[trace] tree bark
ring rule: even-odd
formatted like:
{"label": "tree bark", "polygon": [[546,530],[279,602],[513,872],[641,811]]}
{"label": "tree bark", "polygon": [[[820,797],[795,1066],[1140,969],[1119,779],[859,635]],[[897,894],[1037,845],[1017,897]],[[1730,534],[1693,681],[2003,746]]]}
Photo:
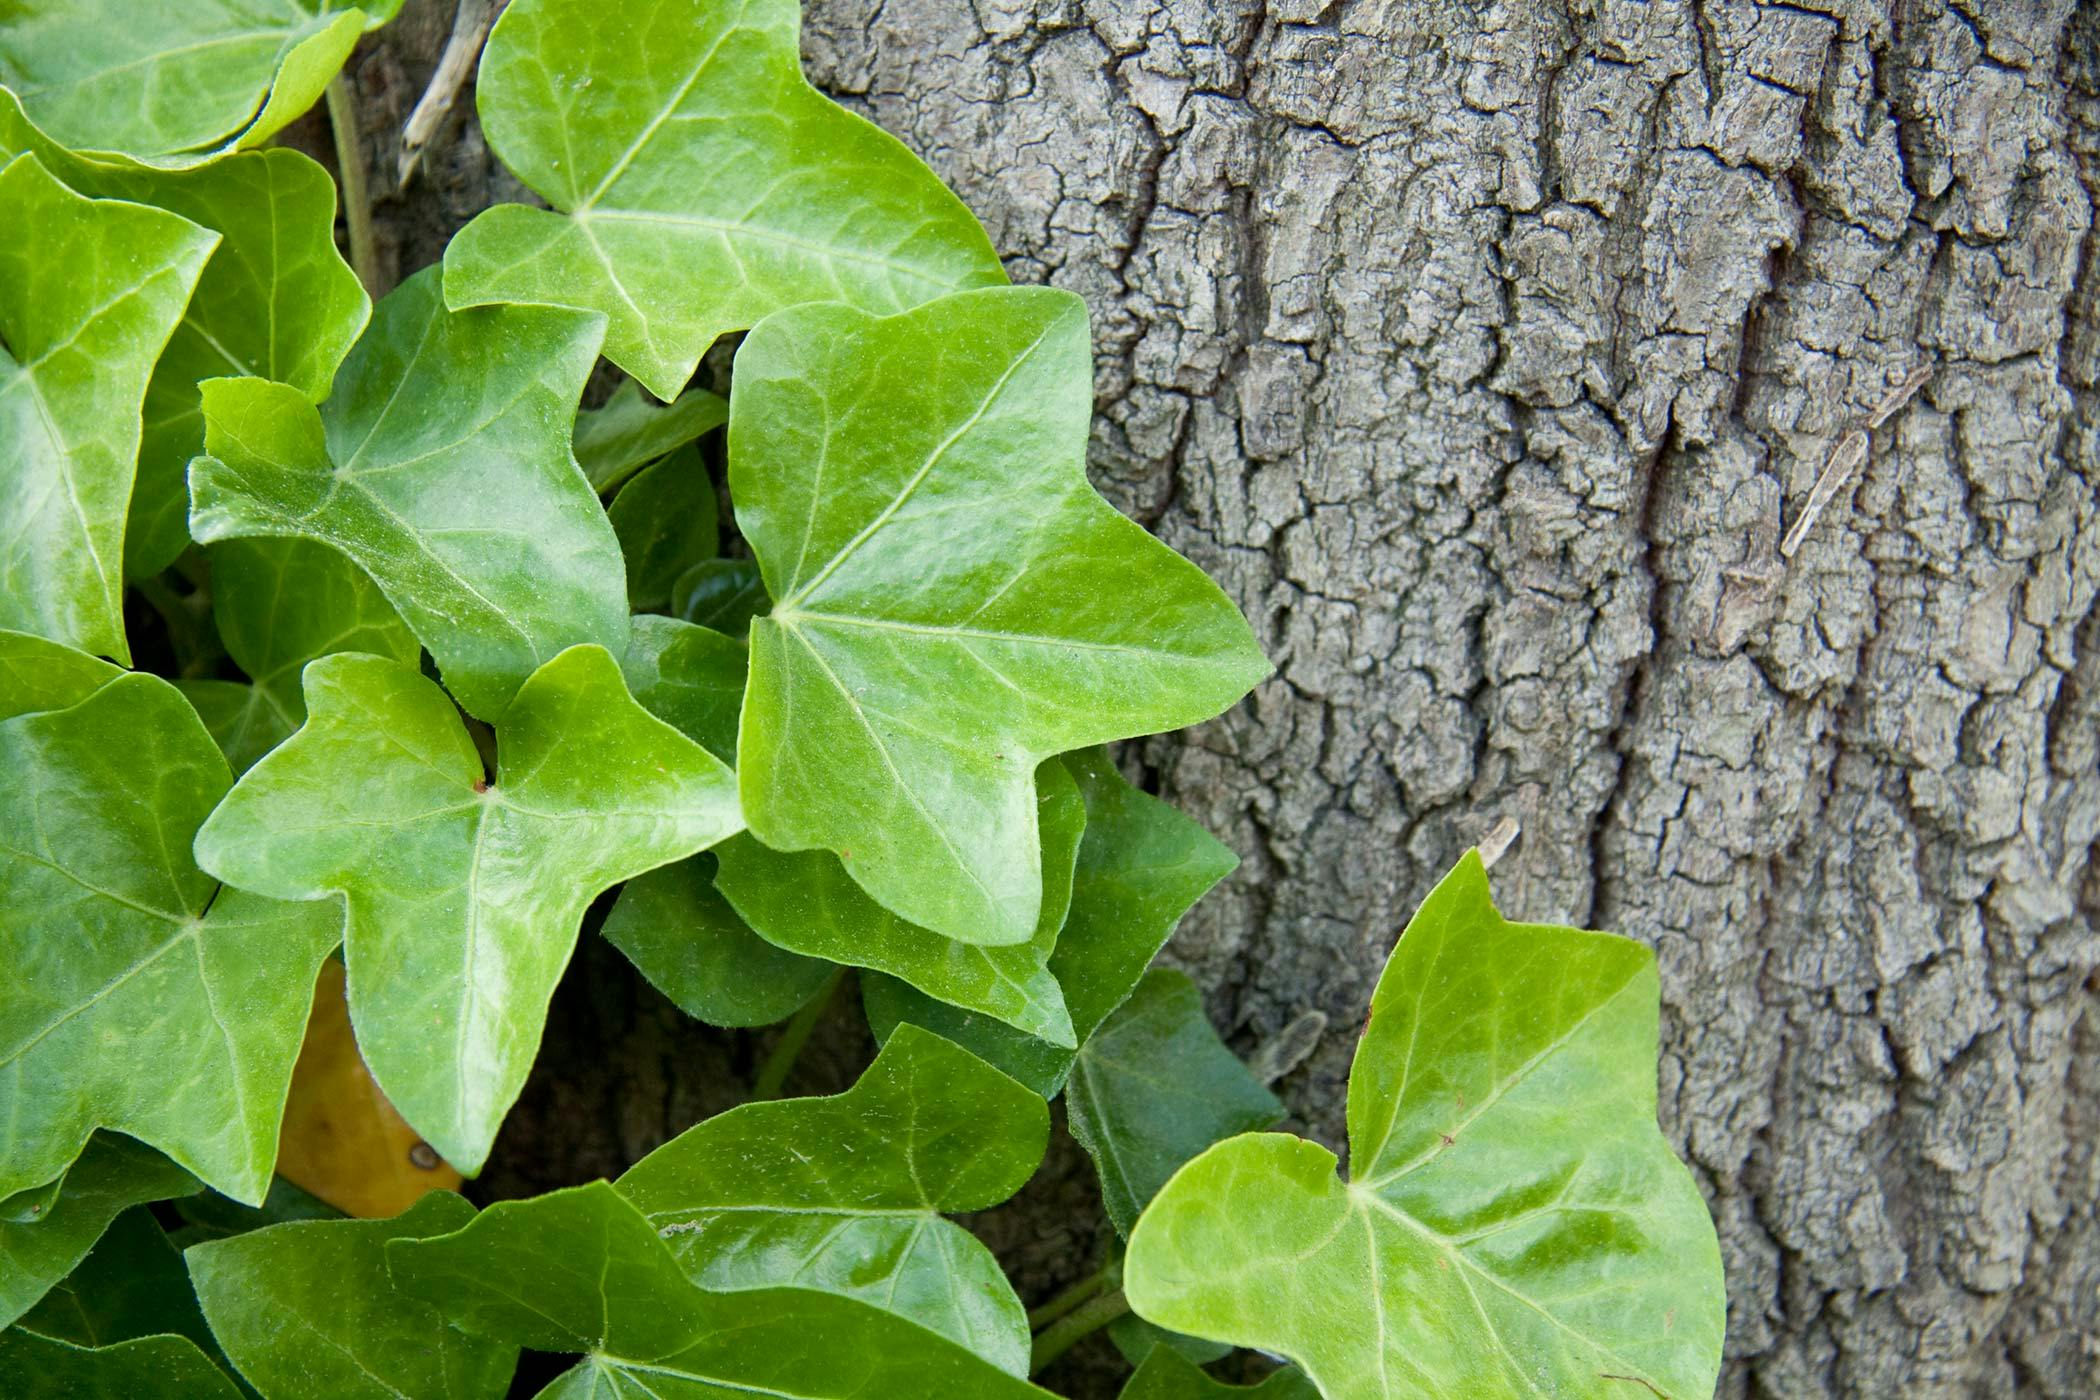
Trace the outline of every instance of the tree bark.
{"label": "tree bark", "polygon": [[[1339,1140],[1347,1064],[1375,974],[1408,912],[1459,852],[1508,815],[1523,832],[1494,875],[1510,916],[1618,929],[1655,947],[1663,974],[1662,1117],[1713,1205],[1730,1279],[1727,1396],[2091,1396],[2100,1365],[2100,609],[2100,299],[2100,6],[2028,0],[814,0],[803,43],[815,79],[916,148],[984,219],[1015,277],[1083,292],[1094,314],[1099,412],[1091,463],[1104,491],[1226,584],[1253,620],[1279,674],[1229,717],[1134,750],[1155,787],[1237,847],[1246,862],[1170,946],[1244,1048],[1317,1009],[1333,1029],[1280,1089],[1309,1133]],[[505,1143],[599,1172],[715,1106],[743,1043],[683,1027],[594,955],[565,988],[545,1067]],[[395,265],[421,266],[479,206],[521,193],[490,159],[463,103],[408,193],[380,210]],[[416,0],[359,61],[372,152],[384,160],[450,26],[450,3]],[[1025,1270],[1085,1271],[1084,1166],[1063,1149],[1017,1224],[987,1225]],[[576,1110],[607,1125],[588,1150],[550,1149]]]}

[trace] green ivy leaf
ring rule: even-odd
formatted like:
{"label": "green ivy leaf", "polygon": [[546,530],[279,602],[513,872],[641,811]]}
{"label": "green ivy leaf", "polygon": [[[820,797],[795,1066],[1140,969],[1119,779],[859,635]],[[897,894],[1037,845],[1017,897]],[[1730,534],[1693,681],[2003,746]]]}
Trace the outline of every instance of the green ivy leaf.
{"label": "green ivy leaf", "polygon": [[1123,1389],[1118,1400],[1321,1400],[1320,1391],[1299,1370],[1287,1367],[1274,1372],[1254,1386],[1230,1385],[1216,1380],[1166,1346],[1155,1347]]}
{"label": "green ivy leaf", "polygon": [[[341,912],[332,905],[293,905],[217,887],[191,858],[191,837],[231,783],[226,764],[188,704],[166,681],[137,673],[111,680],[69,709],[26,714],[0,723],[0,861],[9,893],[9,918],[0,925],[0,964],[22,974],[0,998],[0,1100],[13,1104],[0,1131],[0,1193],[42,1183],[64,1168],[96,1127],[114,1128],[151,1143],[228,1195],[261,1200],[276,1153],[278,1124],[320,963],[341,936]],[[142,1074],[141,1065],[181,1066],[180,1075]]]}
{"label": "green ivy leaf", "polygon": [[391,18],[400,0],[374,0],[370,13],[312,0],[25,0],[10,7],[9,22],[0,33],[0,81],[15,92],[36,122],[67,147],[184,164],[201,161],[204,148],[257,146],[312,106],[367,28]]}
{"label": "green ivy leaf", "polygon": [[772,1024],[791,1016],[827,985],[834,965],[779,949],[753,932],[714,887],[715,856],[707,852],[629,880],[603,925],[603,936],[633,962],[651,984],[693,1018],[721,1027],[754,1027]]}
{"label": "green ivy leaf", "polygon": [[217,680],[178,681],[238,776],[294,731],[306,718],[299,678],[307,661],[340,651],[368,652],[414,666],[420,655],[420,645],[366,574],[336,550],[297,539],[228,540],[211,547],[212,605],[217,631],[232,659],[253,679],[247,684]]}
{"label": "green ivy leaf", "polygon": [[1094,493],[1083,468],[1093,390],[1085,303],[1068,292],[1029,288],[962,293],[884,320],[838,305],[809,305],[771,317],[744,339],[736,360],[729,456],[737,519],[761,564],[774,609],[751,625],[751,674],[741,730],[741,795],[753,835],[775,849],[852,851],[852,877],[884,906],[933,931],[971,942],[1025,942],[1036,926],[1042,887],[1032,788],[1036,764],[1059,751],[1206,720],[1236,701],[1269,671],[1243,619],[1212,581]]}
{"label": "green ivy leaf", "polygon": [[631,640],[621,668],[636,701],[729,764],[735,763],[738,724],[747,668],[747,652],[743,645],[719,633],[672,618],[644,614],[633,617]]}
{"label": "green ivy leaf", "polygon": [[47,1209],[28,1222],[0,1217],[0,1328],[29,1312],[55,1284],[70,1274],[122,1212],[139,1204],[195,1192],[200,1185],[191,1174],[143,1144],[117,1134],[95,1133],[70,1165]]}
{"label": "green ivy leaf", "polygon": [[1156,1198],[1131,1235],[1124,1290],[1136,1311],[1161,1326],[1282,1354],[1301,1364],[1329,1400],[1530,1392],[1595,1393],[1607,1377],[1672,1398],[1711,1395],[1720,1361],[1726,1307],[1717,1239],[1698,1189],[1655,1125],[1658,986],[1652,953],[1614,935],[1507,923],[1494,909],[1479,854],[1471,851],[1416,912],[1381,977],[1350,1079],[1351,1181],[1340,1182],[1327,1149],[1283,1134],[1250,1134],[1216,1146],[1182,1169]]}
{"label": "green ivy leaf", "polygon": [[684,620],[739,639],[746,637],[751,620],[768,612],[771,604],[755,559],[710,559],[691,566],[673,585],[671,605],[673,614]]}
{"label": "green ivy leaf", "polygon": [[728,401],[703,389],[689,390],[667,405],[645,398],[637,382],[624,381],[601,408],[578,413],[573,430],[573,452],[597,492],[613,491],[643,466],[660,459],[727,422]]}
{"label": "green ivy leaf", "polygon": [[590,1354],[540,1393],[543,1400],[582,1400],[594,1396],[655,1396],[673,1400],[752,1394],[788,1400],[924,1400],[935,1395],[987,1400],[1043,1400],[1045,1393],[1005,1373],[948,1340],[852,1298],[810,1289],[772,1288],[710,1293],[690,1284],[667,1245],[633,1205],[603,1181],[529,1200],[498,1202],[453,1236],[390,1242],[387,1259],[397,1286],[430,1300],[468,1331],[506,1338],[536,1350]]}
{"label": "green ivy leaf", "polygon": [[[1235,856],[1199,825],[1171,807],[1127,784],[1103,752],[1091,750],[1063,756],[1078,785],[1087,810],[1068,913],[1047,966],[1062,990],[1077,1044],[1083,1044],[1132,991],[1187,909],[1238,864]],[[879,1038],[886,1038],[899,1022],[911,1021],[955,1040],[1049,1099],[1061,1091],[1074,1063],[1075,1051],[937,1000],[894,978],[871,975],[862,977],[867,1015]]]}
{"label": "green ivy leaf", "polygon": [[443,308],[435,270],[416,275],[385,299],[343,367],[338,389],[318,411],[291,387],[256,379],[214,379],[203,386],[208,454],[191,465],[191,531],[200,542],[255,535],[307,538],[340,550],[365,571],[437,661],[447,685],[470,712],[493,721],[532,671],[572,644],[596,643],[618,656],[627,646],[628,619],[618,541],[567,447],[574,407],[596,356],[602,321],[548,309],[505,307],[454,313]]}
{"label": "green ivy leaf", "polygon": [[988,1208],[1013,1196],[1033,1173],[1047,1144],[1048,1114],[1041,1099],[974,1056],[932,1034],[912,1029],[894,1037],[852,1089],[835,1097],[749,1103],[703,1122],[652,1153],[615,1183],[671,1248],[694,1283],[714,1291],[793,1285],[859,1298],[952,1339],[1014,1375],[1027,1375],[1030,1343],[1026,1313],[987,1247],[942,1214]]}
{"label": "green ivy leaf", "polygon": [[811,300],[843,301],[877,312],[896,311],[950,291],[1005,282],[1003,271],[984,232],[961,202],[896,139],[817,93],[799,73],[798,0],[744,0],[732,5],[696,5],[687,0],[635,0],[612,14],[594,0],[515,0],[495,27],[482,59],[476,97],[489,146],[553,211],[506,204],[485,211],[456,236],[446,253],[446,292],[453,306],[501,302],[550,303],[603,312],[611,319],[605,354],[662,399],[679,393],[710,343],[785,307]]}
{"label": "green ivy leaf", "polygon": [[1179,1167],[1211,1145],[1236,1134],[1271,1127],[1285,1116],[1284,1107],[1219,1039],[1205,1013],[1200,992],[1184,974],[1167,968],[1148,971],[1130,998],[1081,1046],[1066,1097],[1071,1133],[1095,1163],[1108,1213],[1118,1233],[1128,1236],[1143,1208]]}
{"label": "green ivy leaf", "polygon": [[179,1255],[147,1206],[140,1205],[122,1212],[77,1267],[20,1320],[23,1330],[86,1347],[103,1347],[145,1336],[171,1334],[186,1336],[209,1354],[216,1350]]}
{"label": "green ivy leaf", "polygon": [[0,207],[20,232],[0,254],[0,391],[12,427],[0,449],[0,626],[38,634],[129,663],[122,616],[123,538],[140,440],[141,407],[153,366],[174,331],[216,241],[215,235],[176,215],[127,203],[83,198],[59,183],[33,155],[20,155],[0,173]]}
{"label": "green ivy leaf", "polygon": [[126,673],[119,668],[72,648],[30,634],[0,631],[0,721],[20,714],[66,708],[78,703],[103,685]]}
{"label": "green ivy leaf", "polygon": [[713,556],[719,547],[716,490],[697,449],[688,445],[638,473],[620,488],[608,511],[626,560],[629,606],[638,609],[659,608],[669,603],[675,583],[692,565]]}
{"label": "green ivy leaf", "polygon": [[1015,1026],[1027,1034],[1068,1045],[1076,1043],[1062,992],[1047,966],[1070,900],[1073,869],[1084,831],[1085,807],[1069,773],[1055,759],[1040,766],[1037,781],[1046,886],[1034,939],[1024,944],[989,947],[960,942],[903,920],[869,898],[837,857],[827,852],[778,852],[745,835],[722,846],[717,886],[742,918],[765,940],[800,954],[886,972],[943,1001]]}
{"label": "green ivy leaf", "polygon": [[0,1335],[0,1392],[15,1400],[135,1400],[146,1395],[158,1400],[241,1400],[240,1390],[194,1341],[175,1335],[148,1336],[101,1348],[90,1348],[16,1328]]}
{"label": "green ivy leaf", "polygon": [[245,1205],[210,1190],[178,1201],[174,1207],[185,1223],[177,1234],[185,1248],[189,1244],[226,1238],[270,1225],[307,1220],[337,1220],[345,1218],[343,1213],[280,1176],[273,1178],[264,1201],[258,1206]]}
{"label": "green ivy leaf", "polygon": [[532,675],[504,715],[494,784],[457,712],[436,685],[395,661],[344,652],[310,663],[304,672],[307,725],[246,773],[197,835],[199,863],[232,884],[285,898],[343,897],[351,1014],[367,1064],[389,1100],[442,1156],[466,1174],[477,1172],[530,1067],[553,989],[572,951],[583,911],[605,887],[718,842],[740,825],[730,770],[631,700],[613,658],[598,647],[568,649]]}
{"label": "green ivy leaf", "polygon": [[1109,1324],[1105,1330],[1118,1351],[1134,1366],[1141,1366],[1154,1351],[1165,1347],[1194,1365],[1204,1365],[1228,1355],[1234,1350],[1230,1345],[1187,1336],[1160,1328],[1127,1311]]}
{"label": "green ivy leaf", "polygon": [[518,1357],[515,1345],[459,1333],[434,1306],[395,1289],[386,1270],[385,1244],[392,1238],[422,1239],[458,1231],[473,1219],[476,1211],[458,1195],[432,1191],[395,1220],[290,1222],[191,1247],[184,1255],[205,1315],[240,1372],[270,1400],[492,1400],[505,1394]]}

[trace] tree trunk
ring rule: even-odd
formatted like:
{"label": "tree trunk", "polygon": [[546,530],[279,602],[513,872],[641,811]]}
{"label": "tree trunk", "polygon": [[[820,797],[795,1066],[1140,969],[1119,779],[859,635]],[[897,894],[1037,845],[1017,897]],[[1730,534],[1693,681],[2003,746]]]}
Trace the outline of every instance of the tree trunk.
{"label": "tree trunk", "polygon": [[[1092,463],[1102,489],[1221,580],[1251,616],[1280,673],[1230,717],[1135,750],[1156,788],[1234,844],[1246,862],[1171,945],[1243,1048],[1316,1009],[1332,1029],[1281,1089],[1307,1132],[1338,1141],[1347,1064],[1375,974],[1407,913],[1458,853],[1506,815],[1523,827],[1494,881],[1512,917],[1615,928],[1657,948],[1664,982],[1663,1120],[1705,1188],[1722,1234],[1732,1300],[1725,1396],[2091,1395],[2100,1366],[2100,868],[2100,524],[2100,244],[2088,236],[2100,174],[2100,6],[2039,0],[815,0],[804,46],[815,79],[919,150],[985,221],[1015,277],[1080,291],[1094,312],[1099,413]],[[604,1170],[725,1101],[746,1042],[689,1029],[599,955],[580,961],[494,1187]],[[406,196],[381,207],[400,267],[421,266],[483,202],[520,196],[467,121],[455,120]],[[385,153],[437,56],[452,6],[427,0],[367,50],[358,74],[373,151]],[[1023,1212],[989,1228],[1037,1284],[1082,1271],[1084,1165],[1063,1149]],[[1075,1364],[1074,1394],[1111,1393]]]}

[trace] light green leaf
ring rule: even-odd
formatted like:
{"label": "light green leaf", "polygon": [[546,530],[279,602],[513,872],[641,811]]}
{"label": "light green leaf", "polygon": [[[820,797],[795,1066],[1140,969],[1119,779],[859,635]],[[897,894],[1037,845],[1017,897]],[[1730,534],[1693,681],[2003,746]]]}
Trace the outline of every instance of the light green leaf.
{"label": "light green leaf", "polygon": [[191,837],[230,784],[226,763],[186,702],[165,680],[134,673],[110,681],[69,709],[21,715],[0,724],[0,863],[9,897],[0,917],[0,964],[14,974],[0,993],[0,1101],[12,1105],[0,1128],[0,1193],[38,1184],[65,1168],[95,1127],[111,1127],[151,1143],[216,1187],[243,1199],[261,1200],[275,1157],[281,1112],[321,961],[341,937],[341,913],[334,905],[290,905],[217,887],[191,859]]}
{"label": "light green leaf", "polygon": [[535,673],[518,692],[498,731],[499,769],[492,784],[458,713],[437,686],[402,664],[344,652],[309,663],[304,674],[308,723],[246,774],[197,835],[199,863],[232,884],[287,899],[341,895],[348,907],[346,957],[351,1015],[369,1068],[393,1105],[444,1158],[467,1174],[478,1171],[536,1053],[549,999],[573,948],[582,914],[594,896],[614,883],[707,847],[740,826],[730,770],[630,699],[614,660],[597,646],[568,649]]}
{"label": "light green leaf", "polygon": [[608,511],[626,559],[629,604],[636,609],[660,608],[669,602],[675,584],[692,565],[713,556],[719,547],[716,490],[697,449],[687,446],[637,474],[620,489]]}
{"label": "light green leaf", "polygon": [[1274,1372],[1253,1386],[1231,1385],[1215,1380],[1166,1346],[1155,1347],[1122,1390],[1119,1400],[1321,1400],[1320,1393],[1301,1371],[1287,1367]]}
{"label": "light green leaf", "polygon": [[458,1333],[430,1304],[395,1289],[386,1270],[385,1244],[389,1239],[430,1237],[457,1231],[473,1219],[476,1211],[456,1194],[434,1191],[393,1220],[302,1222],[277,1225],[190,1248],[184,1255],[206,1318],[240,1372],[270,1400],[495,1400],[506,1392],[518,1356],[515,1345]]}
{"label": "light green leaf", "polygon": [[[37,123],[67,147],[181,164],[196,163],[203,148],[256,146],[308,109],[346,59],[369,20],[364,12],[312,0],[15,0],[0,31],[0,81],[14,91]],[[372,23],[391,17],[400,0],[376,0]]]}
{"label": "light green leaf", "polygon": [[129,663],[122,616],[123,536],[140,442],[141,406],[153,367],[183,313],[217,237],[177,215],[126,203],[82,198],[61,184],[31,155],[21,155],[0,172],[0,206],[18,234],[0,248],[0,405],[9,426],[0,445],[0,626],[34,633]]}
{"label": "light green leaf", "polygon": [[1214,1146],[1168,1182],[1133,1231],[1123,1277],[1132,1307],[1158,1325],[1284,1355],[1302,1365],[1328,1400],[1600,1392],[1606,1384],[1677,1398],[1712,1394],[1720,1360],[1726,1308],[1717,1239],[1698,1189],[1655,1125],[1658,985],[1652,954],[1631,940],[1571,929],[1507,924],[1493,908],[1478,852],[1470,852],[1415,914],[1382,975],[1350,1078],[1351,1181],[1336,1179],[1334,1154],[1315,1144],[1277,1134],[1251,1134]]}
{"label": "light green leaf", "polygon": [[1042,765],[1038,777],[1046,888],[1035,938],[1021,945],[991,946],[960,942],[909,923],[874,902],[849,875],[839,858],[826,852],[777,852],[744,835],[722,846],[717,886],[742,918],[765,940],[802,954],[889,973],[946,1002],[1014,1026],[1028,1034],[1062,1044],[1076,1044],[1064,998],[1047,965],[1070,898],[1073,867],[1082,837],[1085,808],[1067,771],[1055,761]]}
{"label": "light green leaf", "polygon": [[137,1400],[148,1395],[155,1400],[241,1400],[241,1392],[196,1343],[183,1336],[157,1335],[125,1341],[105,1348],[90,1348],[16,1328],[0,1335],[0,1392],[13,1400]]}
{"label": "light green leaf", "polygon": [[834,965],[779,949],[756,935],[714,888],[715,856],[707,853],[646,873],[626,883],[602,928],[603,936],[633,962],[650,983],[692,1017],[719,1027],[767,1026],[790,1016],[826,986]]}
{"label": "light green leaf", "polygon": [[579,1400],[590,1395],[675,1400],[758,1395],[784,1400],[927,1400],[931,1396],[975,1400],[1043,1400],[1045,1394],[931,1332],[854,1299],[809,1289],[779,1288],[707,1293],[688,1281],[664,1240],[623,1196],[603,1181],[529,1200],[498,1202],[457,1234],[429,1240],[397,1240],[386,1247],[395,1285],[433,1302],[467,1331],[510,1339],[535,1350],[591,1353],[541,1393],[542,1400]]}
{"label": "light green leaf", "polygon": [[747,652],[741,644],[719,633],[672,618],[641,614],[633,618],[630,644],[621,666],[633,696],[654,714],[732,765],[735,761],[737,730],[747,668]]}
{"label": "light green leaf", "polygon": [[[1125,782],[1103,752],[1093,750],[1065,755],[1063,761],[1077,781],[1086,807],[1085,833],[1080,844],[1070,907],[1047,966],[1062,990],[1077,1042],[1082,1044],[1129,995],[1186,910],[1237,865],[1236,857],[1196,822]],[[895,979],[873,975],[862,977],[867,1015],[879,1038],[903,1020],[922,1025],[958,1042],[1050,1099],[1062,1089],[1074,1061],[1074,1051],[936,1000]]]}
{"label": "light green leaf", "polygon": [[886,908],[949,937],[989,943],[1024,941],[1035,929],[1042,891],[1032,778],[1039,761],[1064,750],[1206,720],[1237,700],[1269,671],[1243,619],[1213,582],[1094,493],[1083,467],[1093,388],[1085,304],[1070,292],[1029,288],[967,292],[885,320],[837,305],[806,306],[771,317],[746,338],[737,355],[729,446],[732,499],[776,605],[751,627],[751,673],[740,738],[741,799],[754,836],[779,850],[850,850],[852,877]]}
{"label": "light green leaf", "polygon": [[1095,1162],[1107,1211],[1119,1234],[1128,1235],[1144,1207],[1179,1167],[1211,1145],[1236,1134],[1271,1127],[1285,1116],[1283,1107],[1220,1040],[1205,1014],[1200,992],[1185,974],[1165,968],[1148,971],[1130,998],[1081,1046],[1066,1097],[1071,1133]]}
{"label": "light green leaf", "polygon": [[703,389],[691,389],[666,405],[646,398],[637,382],[624,381],[601,408],[579,412],[574,423],[573,452],[595,489],[601,493],[615,489],[636,471],[727,423],[728,401]]}
{"label": "light green leaf", "polygon": [[751,1103],[708,1119],[652,1153],[615,1184],[666,1241],[694,1282],[713,1291],[795,1285],[859,1298],[952,1339],[1015,1375],[1027,1375],[1030,1341],[1026,1313],[987,1247],[942,1214],[988,1208],[1014,1195],[1036,1169],[1047,1143],[1048,1116],[1042,1099],[960,1048],[914,1027],[895,1036],[853,1088],[835,1097]]}
{"label": "light green leaf", "polygon": [[0,721],[23,713],[68,708],[124,673],[120,668],[59,643],[25,633],[0,631]]}
{"label": "light green leaf", "polygon": [[894,138],[814,91],[799,73],[798,0],[745,0],[703,5],[687,0],[632,0],[612,12],[594,0],[515,0],[494,29],[482,60],[476,93],[484,134],[504,163],[554,209],[504,205],[485,211],[455,237],[446,254],[446,293],[453,306],[498,302],[548,303],[604,312],[611,320],[605,354],[662,399],[679,393],[711,342],[785,307],[812,300],[843,301],[877,312],[897,311],[952,290],[1003,283],[1005,275],[980,225],[946,187]]}
{"label": "light green leaf", "polygon": [[672,613],[685,621],[740,639],[747,635],[752,618],[764,615],[771,607],[756,560],[738,558],[707,560],[691,566],[673,586]]}
{"label": "light green leaf", "polygon": [[493,722],[532,671],[572,644],[595,643],[619,656],[627,644],[628,625],[618,541],[566,444],[575,404],[594,361],[603,322],[550,309],[504,307],[462,312],[444,310],[434,269],[410,279],[383,301],[343,368],[338,390],[318,412],[293,388],[258,379],[212,380],[203,387],[208,452],[191,466],[191,531],[200,542],[255,535],[306,538],[340,550],[367,573],[437,661],[447,685],[470,712]]}
{"label": "light green leaf", "polygon": [[200,1184],[178,1165],[134,1140],[114,1134],[94,1134],[67,1170],[59,1191],[41,1217],[30,1221],[0,1220],[0,1326],[6,1326],[30,1310],[85,1257],[119,1214],[135,1205],[195,1192]]}
{"label": "light green leaf", "polygon": [[23,1330],[86,1347],[103,1347],[149,1335],[174,1334],[188,1337],[209,1355],[216,1350],[179,1255],[147,1206],[128,1208],[114,1221],[79,1265],[20,1320]]}

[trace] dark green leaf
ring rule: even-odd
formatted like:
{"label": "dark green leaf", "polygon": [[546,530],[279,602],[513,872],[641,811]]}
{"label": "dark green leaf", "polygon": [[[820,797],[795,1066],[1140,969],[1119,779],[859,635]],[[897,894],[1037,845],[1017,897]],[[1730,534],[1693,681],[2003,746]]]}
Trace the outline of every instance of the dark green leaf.
{"label": "dark green leaf", "polygon": [[181,1237],[188,1243],[226,1238],[270,1225],[305,1220],[336,1220],[344,1218],[343,1213],[281,1177],[275,1177],[261,1206],[249,1206],[209,1190],[176,1202],[175,1208],[186,1223]]}
{"label": "dark green leaf", "polygon": [[632,694],[644,707],[729,764],[735,763],[738,724],[747,667],[747,653],[742,644],[713,631],[671,618],[640,614],[632,620],[632,637],[621,667]]}
{"label": "dark green leaf", "polygon": [[573,452],[596,491],[603,493],[615,489],[636,471],[726,423],[728,415],[728,401],[703,389],[691,389],[666,405],[646,398],[637,382],[624,381],[601,408],[580,412],[575,419]]}
{"label": "dark green leaf", "polygon": [[765,1026],[789,1017],[827,985],[833,965],[782,950],[755,935],[714,888],[715,856],[707,853],[641,875],[626,884],[603,926],[603,936],[631,960],[651,983],[689,1015],[713,1025],[732,1027]]}
{"label": "dark green leaf", "polygon": [[752,618],[764,615],[771,606],[755,559],[718,559],[700,562],[686,571],[673,587],[672,612],[683,620],[741,639],[747,635]]}
{"label": "dark green leaf", "polygon": [[142,1400],[241,1400],[240,1390],[196,1343],[182,1336],[158,1335],[123,1342],[104,1348],[87,1348],[20,1329],[0,1333],[0,1392],[13,1400]]}
{"label": "dark green leaf", "polygon": [[119,1214],[134,1205],[195,1192],[200,1184],[185,1170],[135,1140],[102,1132],[92,1137],[66,1172],[59,1191],[41,1218],[28,1222],[0,1219],[0,1326],[6,1326],[31,1309],[51,1287],[72,1272]]}
{"label": "dark green leaf", "polygon": [[1155,1349],[1167,1348],[1194,1365],[1208,1364],[1230,1354],[1234,1349],[1229,1345],[1187,1336],[1160,1328],[1131,1313],[1126,1313],[1106,1327],[1111,1340],[1126,1360],[1140,1367]]}
{"label": "dark green leaf", "polygon": [[140,1205],[122,1212],[80,1264],[20,1320],[23,1329],[85,1347],[101,1347],[150,1335],[175,1334],[187,1337],[209,1353],[216,1350],[179,1255],[146,1206]]}
{"label": "dark green leaf", "polygon": [[1118,1400],[1321,1400],[1320,1392],[1305,1375],[1294,1368],[1282,1368],[1252,1386],[1229,1385],[1214,1379],[1168,1347],[1154,1348],[1124,1388]]}
{"label": "dark green leaf", "polygon": [[663,607],[670,601],[674,584],[695,564],[713,556],[719,547],[716,490],[696,447],[683,448],[635,475],[619,491],[608,511],[626,560],[629,605],[637,610]]}

